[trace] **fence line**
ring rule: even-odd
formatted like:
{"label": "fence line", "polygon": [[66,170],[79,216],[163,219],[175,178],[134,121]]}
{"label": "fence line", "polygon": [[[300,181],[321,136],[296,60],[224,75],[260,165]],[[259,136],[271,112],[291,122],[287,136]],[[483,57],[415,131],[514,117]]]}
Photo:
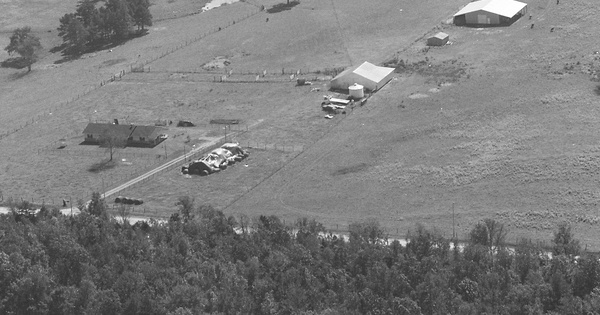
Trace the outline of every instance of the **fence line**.
{"label": "fence line", "polygon": [[[69,202],[73,204],[73,208],[77,208],[75,204],[76,200],[89,200],[94,191],[106,191],[111,187],[115,187],[134,178],[146,173],[152,167],[159,164],[164,164],[164,160],[160,158],[149,158],[156,155],[152,154],[117,152],[115,156],[129,156],[147,158],[147,160],[154,160],[154,163],[147,163],[135,168],[128,172],[103,176],[99,187],[92,187],[89,193],[85,193],[76,195],[77,199],[73,199],[73,196],[69,196]],[[299,152],[291,160],[284,164],[268,176],[242,194],[225,207],[226,209],[263,182],[275,174],[286,166],[308,148],[304,145],[267,143],[255,141],[247,140],[239,142],[242,148],[264,150],[275,150],[283,152]],[[179,170],[184,165],[195,159],[197,159],[216,148],[232,140],[224,137],[214,144],[191,154],[187,153],[186,157],[182,162],[175,163],[164,169],[145,178],[139,182],[132,185],[120,191],[125,192],[140,184],[155,180],[156,176],[160,176],[163,172]],[[82,150],[72,150],[42,148],[37,152],[45,152],[49,151],[56,152],[60,154],[80,153],[84,155],[90,155],[97,156],[98,152]],[[323,135],[307,146],[310,147],[316,143],[349,115],[349,113],[336,120],[329,127]],[[61,205],[53,198],[49,198],[47,205]],[[36,199],[31,197],[32,203],[39,204],[40,199],[45,203],[45,198]],[[248,131],[248,125],[241,125],[239,132],[244,132]],[[352,114],[355,106],[357,105],[347,107]],[[63,197],[56,200],[68,200]],[[228,128],[237,125],[227,125]],[[220,129],[221,125],[214,126]],[[146,211],[146,207],[144,207],[144,214]]]}
{"label": "fence line", "polygon": [[[146,72],[146,66],[155,61],[168,55],[173,53],[202,39],[209,35],[213,34],[244,20],[249,18],[261,12],[261,10],[259,10],[231,23],[224,27],[219,27],[196,37],[190,40],[186,40],[185,44],[181,44],[168,50],[162,54],[146,60],[139,65],[133,64],[129,66],[129,71],[125,70],[121,70],[118,74],[111,76],[110,79],[101,81],[99,85],[96,85],[84,91],[83,93],[71,98],[65,102],[50,108],[49,112],[41,114],[31,119],[31,123],[28,119],[25,124],[21,124],[18,128],[12,129],[0,135],[1,140],[18,131],[50,115],[54,112],[65,107],[71,103],[77,101],[82,97],[111,82],[122,79],[122,77],[128,73],[135,72]],[[278,146],[274,145],[262,144],[264,150],[270,149],[286,151],[286,145]],[[305,150],[305,146],[300,146],[300,150],[296,150],[296,146],[291,146],[290,152],[301,152]],[[164,170],[171,170],[176,167],[181,167],[178,162]],[[260,144],[255,142],[253,148],[260,149]],[[267,74],[263,69],[262,73],[264,78]],[[285,69],[282,69],[282,75],[286,75]],[[84,200],[83,193],[78,200]],[[251,142],[247,141],[247,146],[252,146]],[[201,152],[197,152],[191,156],[197,156]],[[267,177],[267,178],[278,172],[279,169]],[[91,197],[91,192],[84,196]],[[123,177],[127,177],[129,174],[122,174]],[[246,82],[258,82],[256,80],[252,81],[243,81]],[[284,168],[289,162],[280,167]],[[136,173],[132,172],[129,176],[132,176]],[[339,124],[340,120],[338,120],[335,125]],[[290,162],[295,158],[300,154],[297,154]],[[121,182],[119,180],[109,182]],[[107,186],[105,181],[103,186]],[[249,191],[256,186],[254,186],[247,191]],[[148,72],[151,68],[148,66]],[[228,82],[237,82],[230,80]],[[152,177],[157,175],[158,173],[151,176]],[[203,149],[202,152],[207,153]],[[149,180],[145,179],[146,183]]]}
{"label": "fence line", "polygon": [[[9,129],[8,131],[0,133],[0,141],[17,132],[22,130],[26,127],[31,125],[50,115],[57,110],[61,109],[94,91],[114,81],[119,80],[128,73],[135,72],[139,72],[138,65],[132,65],[129,66],[129,71],[126,69],[120,71],[109,78],[109,79],[100,81],[100,83],[89,88],[64,102],[61,102],[53,107],[50,108],[49,112],[37,115],[30,120],[29,119],[24,123],[20,124],[18,127]],[[259,10],[252,12],[241,18],[229,23],[227,26],[221,26],[194,38],[190,40],[186,40],[184,44],[180,44],[158,56],[153,57],[144,61],[141,65],[143,71],[144,67],[149,64],[172,53],[185,47],[221,30],[236,24],[237,23],[245,20],[261,12],[261,7]]]}
{"label": "fence line", "polygon": [[154,70],[140,71],[138,72],[154,73],[177,74],[193,74],[234,75],[251,75],[255,76],[258,75],[262,77],[269,76],[288,76],[293,75],[293,76],[316,75],[335,76],[343,71],[346,68],[344,67],[317,69],[287,69],[283,66],[281,70],[277,69],[269,69],[265,68],[256,70],[245,69],[229,69],[225,68],[221,70],[207,70],[203,68],[194,68],[170,70]]}
{"label": "fence line", "polygon": [[[291,158],[288,162],[283,164],[282,166],[278,168],[266,177],[254,185],[248,188],[245,192],[241,194],[236,198],[233,199],[229,204],[224,207],[223,211],[230,207],[247,194],[249,193],[265,181],[274,175],[296,159],[306,148],[302,146],[300,153]],[[323,138],[336,126],[347,117],[354,112],[354,107],[358,106],[354,102],[353,105],[346,107],[350,112],[347,114],[342,116],[342,118],[335,121],[335,123],[331,124],[327,130],[319,137],[312,142],[308,144],[308,148],[310,148]],[[372,95],[372,93],[366,97],[367,101]]]}
{"label": "fence line", "polygon": [[185,43],[176,46],[166,50],[161,54],[138,64],[134,64],[130,65],[130,72],[146,72],[150,70],[149,66],[146,71],[146,65],[150,64],[150,63],[162,58],[203,39],[208,36],[214,34],[218,32],[234,25],[262,12],[261,7],[259,9],[253,12],[249,13],[243,17],[228,23],[226,26],[218,26],[191,39],[186,40]]}

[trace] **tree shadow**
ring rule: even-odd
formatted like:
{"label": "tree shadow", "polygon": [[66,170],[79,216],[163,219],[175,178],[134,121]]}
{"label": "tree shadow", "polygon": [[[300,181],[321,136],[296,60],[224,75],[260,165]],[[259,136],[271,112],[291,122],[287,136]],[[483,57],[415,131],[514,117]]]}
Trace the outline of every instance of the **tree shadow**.
{"label": "tree shadow", "polygon": [[14,58],[9,58],[5,60],[0,63],[0,67],[5,68],[23,69],[27,67],[27,62],[25,58],[21,57],[12,57]]}
{"label": "tree shadow", "polygon": [[79,59],[83,54],[89,53],[93,53],[98,52],[104,50],[110,50],[118,46],[122,45],[131,40],[137,38],[147,35],[149,33],[147,29],[143,29],[132,33],[128,36],[124,38],[108,40],[99,41],[95,43],[90,44],[87,49],[83,52],[79,53],[73,53],[68,51],[67,45],[63,43],[62,45],[56,46],[51,49],[52,53],[61,52],[64,57],[54,62],[54,64],[61,64],[70,61]]}
{"label": "tree shadow", "polygon": [[66,43],[64,43],[60,45],[54,47],[49,50],[50,53],[57,53],[63,51],[67,47]]}
{"label": "tree shadow", "polygon": [[301,3],[298,1],[291,1],[288,3],[280,3],[275,5],[269,9],[265,10],[269,13],[278,13],[283,11],[290,10],[295,6]]}
{"label": "tree shadow", "polygon": [[13,73],[8,76],[10,80],[18,80],[30,73],[29,71],[23,71],[19,72]]}
{"label": "tree shadow", "polygon": [[109,170],[113,168],[117,165],[114,161],[109,160],[105,160],[97,163],[92,164],[88,169],[89,172],[94,173],[99,173],[103,171]]}

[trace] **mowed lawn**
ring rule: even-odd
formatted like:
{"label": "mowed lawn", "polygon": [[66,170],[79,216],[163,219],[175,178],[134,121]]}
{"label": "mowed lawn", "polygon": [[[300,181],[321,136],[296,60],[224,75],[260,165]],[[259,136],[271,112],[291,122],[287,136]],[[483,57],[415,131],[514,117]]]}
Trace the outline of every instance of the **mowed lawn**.
{"label": "mowed lawn", "polygon": [[[195,43],[187,49],[179,51],[171,58],[163,58],[152,65],[157,71],[200,71],[202,65],[219,56],[227,57],[232,63],[226,68],[234,72],[259,71],[266,70],[270,73],[285,70],[300,70],[305,72],[337,68],[362,63],[365,59],[377,64],[390,58],[398,51],[406,47],[448,19],[464,2],[456,0],[439,2],[429,0],[420,2],[389,0],[379,1],[375,4],[362,1],[328,1],[306,0],[291,9],[275,13],[264,12],[250,18],[243,23],[244,27],[231,27],[211,36],[210,40]],[[268,10],[276,1],[265,2],[265,6]]]}
{"label": "mowed lawn", "polygon": [[[60,100],[95,86],[97,80],[126,67],[162,56],[141,73],[129,74],[49,113],[26,129],[0,141],[0,182],[5,196],[20,194],[36,197],[84,193],[136,166],[141,173],[166,149],[169,156],[181,154],[186,146],[219,136],[221,129],[207,128],[210,118],[242,119],[250,131],[235,135],[233,141],[302,146],[303,152],[282,152],[273,149],[253,150],[247,166],[239,164],[215,176],[185,178],[172,169],[122,193],[147,200],[143,210],[163,218],[176,211],[175,200],[186,194],[235,216],[279,215],[289,223],[300,217],[316,218],[329,228],[345,232],[350,223],[375,218],[393,236],[403,237],[418,222],[437,229],[450,238],[454,223],[459,238],[464,238],[475,223],[489,217],[507,224],[514,243],[519,236],[548,240],[559,222],[573,223],[577,236],[590,249],[598,249],[597,177],[600,164],[596,83],[592,81],[600,64],[595,43],[586,39],[600,30],[594,19],[595,2],[591,0],[560,4],[544,1],[528,1],[532,21],[525,16],[509,27],[487,28],[455,27],[446,22],[465,3],[461,1],[346,1],[304,1],[290,10],[271,14],[264,12],[249,17],[261,3],[268,8],[280,1],[266,1],[233,4],[201,14],[164,20],[152,26],[149,34],[107,52],[42,70],[23,77],[2,71],[7,84],[2,87],[3,124],[9,126],[50,108]],[[170,140],[153,149],[124,150],[133,154],[131,164],[121,164],[98,175],[87,171],[90,165],[107,157],[103,149],[85,147],[98,155],[37,154],[37,149],[66,136],[70,141],[68,148],[77,147],[76,140],[88,121],[115,118],[129,122],[190,119],[202,125],[188,130],[170,127]],[[395,56],[408,66],[399,68],[395,79],[370,99],[366,105],[327,121],[318,107],[327,88],[324,80],[303,88],[274,74],[282,69],[319,69],[339,67],[368,60],[378,64]],[[218,56],[228,57],[234,80],[249,79],[234,72],[266,69],[273,83],[209,83],[212,73],[203,74],[199,67]],[[441,30],[450,34],[451,45],[426,50],[424,38]]]}
{"label": "mowed lawn", "polygon": [[[70,102],[89,92],[100,88],[102,82],[106,82],[122,71],[130,71],[131,67],[159,58],[219,26],[227,27],[229,19],[240,19],[256,11],[256,6],[240,3],[228,7],[226,12],[221,7],[201,14],[185,16],[178,19],[170,19],[159,22],[149,28],[149,33],[145,36],[133,39],[119,46],[83,55],[79,59],[65,62],[60,53],[49,54],[45,52],[42,59],[33,65],[33,70],[30,74],[23,70],[0,68],[0,110],[4,114],[0,116],[0,133],[4,133],[18,128],[33,118],[45,118],[51,111],[66,107],[65,103]],[[40,30],[34,29],[36,35],[40,36],[45,49],[48,50],[61,43],[56,30],[59,25],[58,19],[65,13],[55,10],[55,19],[49,19]],[[21,22],[16,20],[4,29],[6,36],[2,36],[1,46],[6,47],[13,26],[34,25],[41,17],[34,16]],[[2,60],[8,57],[2,49],[0,56]],[[155,12],[159,17],[161,12]]]}
{"label": "mowed lawn", "polygon": [[279,215],[290,220],[304,216],[315,217],[331,228],[344,231],[350,223],[367,219],[377,219],[391,235],[402,237],[418,223],[438,229],[448,237],[452,235],[453,216],[459,238],[464,238],[475,223],[485,218],[492,218],[504,223],[512,232],[512,243],[520,236],[549,240],[558,223],[567,222],[576,226],[577,235],[588,248],[598,249],[598,191],[596,187],[600,158],[597,138],[600,113],[597,107],[596,83],[591,80],[599,62],[592,44],[581,39],[599,29],[589,18],[592,2],[588,1],[561,7],[532,4],[533,30],[525,17],[509,27],[475,29],[443,25],[442,30],[450,34],[452,45],[423,52],[424,45],[420,41],[398,55],[410,64],[423,61],[417,70],[398,73],[398,78],[369,101],[367,107],[355,112],[331,133],[259,187],[226,209],[232,213],[263,213]]}
{"label": "mowed lawn", "polygon": [[[287,82],[252,84],[239,84],[194,82],[195,75],[162,77],[153,73],[134,73],[89,94],[61,109],[46,118],[3,140],[2,144],[9,149],[3,162],[3,171],[0,175],[0,182],[12,184],[1,187],[5,196],[23,197],[29,200],[49,200],[58,196],[74,195],[88,197],[92,191],[108,190],[166,161],[165,156],[172,158],[190,150],[195,145],[227,135],[229,140],[272,147],[276,145],[299,149],[317,140],[340,119],[325,120],[320,108],[321,94],[310,92],[311,86],[296,87],[294,82]],[[154,148],[128,148],[117,151],[116,166],[100,172],[89,172],[90,168],[95,164],[107,161],[109,157],[107,150],[96,146],[80,145],[84,136],[81,132],[89,122],[111,122],[117,118],[121,124],[153,124],[158,121],[173,121],[165,132],[170,138]],[[239,119],[240,123],[225,130],[223,125],[210,125],[211,119]],[[191,120],[198,127],[184,128],[175,126],[178,120]],[[65,138],[66,148],[58,150],[61,140]],[[266,169],[258,173],[270,174]]]}

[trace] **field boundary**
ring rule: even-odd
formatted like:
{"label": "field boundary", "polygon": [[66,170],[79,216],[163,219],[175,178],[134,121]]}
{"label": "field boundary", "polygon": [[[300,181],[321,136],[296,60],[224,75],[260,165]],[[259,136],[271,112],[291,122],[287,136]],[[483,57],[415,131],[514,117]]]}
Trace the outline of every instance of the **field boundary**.
{"label": "field boundary", "polygon": [[[336,127],[349,116],[354,113],[354,108],[357,106],[361,106],[356,104],[352,106],[348,106],[349,110],[346,114],[335,116],[343,116],[340,118],[335,120],[334,123],[329,126],[322,135],[321,135],[315,140],[307,145],[302,147],[302,151],[301,151],[285,163],[280,167],[275,170],[270,174],[248,189],[239,196],[235,198],[227,205],[222,209],[223,212],[233,205],[242,198],[248,194],[264,182],[276,174],[291,163],[307,149],[311,148],[320,141],[326,136]],[[367,101],[374,93],[367,95],[366,99]]]}
{"label": "field boundary", "polygon": [[[129,65],[129,69],[124,69],[113,75],[108,79],[100,81],[99,83],[87,89],[64,102],[59,102],[59,104],[51,107],[43,113],[35,116],[18,125],[18,127],[8,129],[8,131],[0,133],[0,142],[9,136],[26,128],[51,115],[55,112],[66,107],[70,104],[98,89],[110,83],[120,79],[128,73],[137,72],[139,66],[143,68],[147,65],[155,61],[171,54],[191,44],[199,41],[210,35],[232,26],[262,12],[261,7],[257,11],[250,13],[245,16],[231,22],[224,26],[220,26],[191,39],[187,39],[184,43],[168,49],[163,53],[152,58],[146,60],[139,65],[135,63]],[[241,1],[240,2],[245,3],[245,1]],[[256,5],[250,4],[248,4],[254,6]]]}

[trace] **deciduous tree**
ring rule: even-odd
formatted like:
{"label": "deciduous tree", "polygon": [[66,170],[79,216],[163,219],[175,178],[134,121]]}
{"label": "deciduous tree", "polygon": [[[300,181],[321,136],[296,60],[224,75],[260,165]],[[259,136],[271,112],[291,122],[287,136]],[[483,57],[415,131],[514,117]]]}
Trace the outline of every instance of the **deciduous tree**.
{"label": "deciduous tree", "polygon": [[61,25],[58,29],[59,33],[57,34],[62,37],[64,42],[66,46],[65,53],[73,55],[79,55],[85,52],[86,48],[89,38],[89,33],[83,22],[74,14],[70,13],[71,14],[65,14],[60,20]]}
{"label": "deciduous tree", "polygon": [[152,26],[152,16],[149,9],[150,5],[149,0],[128,0],[128,4],[130,11],[131,16],[134,25],[138,27],[138,31],[143,31],[145,26]]}
{"label": "deciduous tree", "polygon": [[31,33],[31,28],[26,26],[26,27],[16,29],[11,36],[9,45],[4,49],[11,55],[16,52],[24,60],[24,64],[28,67],[28,71],[31,71],[31,65],[37,61],[39,57],[38,53],[42,50],[42,46],[38,37]]}
{"label": "deciduous tree", "polygon": [[112,161],[114,155],[117,150],[126,146],[127,140],[115,133],[108,129],[101,134],[100,139],[100,146],[106,148],[106,150],[110,156],[109,161]]}
{"label": "deciduous tree", "polygon": [[565,223],[561,223],[559,227],[558,231],[554,233],[554,237],[553,242],[554,243],[553,250],[553,255],[570,255],[575,256],[580,254],[581,248],[579,241],[575,239],[571,227]]}

